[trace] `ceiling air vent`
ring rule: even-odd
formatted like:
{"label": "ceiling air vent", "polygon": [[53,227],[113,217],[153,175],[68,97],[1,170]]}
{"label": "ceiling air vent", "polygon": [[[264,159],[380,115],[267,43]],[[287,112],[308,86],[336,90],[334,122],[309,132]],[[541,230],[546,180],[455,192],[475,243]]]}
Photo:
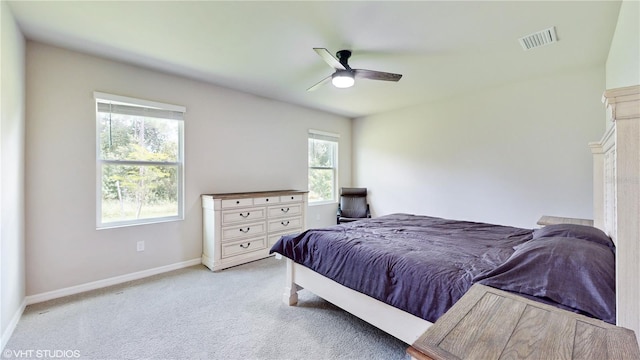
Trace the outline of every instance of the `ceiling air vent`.
{"label": "ceiling air vent", "polygon": [[553,27],[525,36],[519,39],[519,41],[524,50],[528,50],[550,44],[558,41],[555,29],[555,27]]}

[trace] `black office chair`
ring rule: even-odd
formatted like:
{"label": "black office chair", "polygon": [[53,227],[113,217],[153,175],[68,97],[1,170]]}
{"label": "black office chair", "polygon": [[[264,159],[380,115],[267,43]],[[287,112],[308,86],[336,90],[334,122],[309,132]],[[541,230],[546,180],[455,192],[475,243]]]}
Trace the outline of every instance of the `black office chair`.
{"label": "black office chair", "polygon": [[340,200],[337,212],[337,224],[355,221],[367,218],[371,218],[369,207],[366,197],[367,195],[367,188],[341,188],[340,193]]}

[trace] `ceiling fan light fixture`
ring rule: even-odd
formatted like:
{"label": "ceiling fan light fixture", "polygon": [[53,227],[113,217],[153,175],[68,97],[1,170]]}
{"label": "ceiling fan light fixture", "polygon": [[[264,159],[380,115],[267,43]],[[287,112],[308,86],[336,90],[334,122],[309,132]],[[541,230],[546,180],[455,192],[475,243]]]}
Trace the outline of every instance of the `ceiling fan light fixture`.
{"label": "ceiling fan light fixture", "polygon": [[340,71],[336,71],[332,76],[332,83],[335,87],[340,88],[348,88],[354,85],[355,82],[353,74],[347,70],[342,70]]}

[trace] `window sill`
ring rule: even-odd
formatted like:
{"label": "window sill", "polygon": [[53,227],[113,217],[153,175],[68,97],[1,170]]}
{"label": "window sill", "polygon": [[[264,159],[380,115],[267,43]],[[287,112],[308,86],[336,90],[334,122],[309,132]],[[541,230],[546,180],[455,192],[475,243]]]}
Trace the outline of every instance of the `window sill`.
{"label": "window sill", "polygon": [[337,201],[333,200],[329,201],[322,201],[310,202],[309,201],[308,206],[315,206],[332,205],[337,205],[338,203]]}
{"label": "window sill", "polygon": [[158,218],[144,220],[133,221],[125,222],[126,221],[120,222],[114,222],[110,223],[100,224],[96,226],[96,230],[106,230],[111,229],[128,227],[144,225],[149,225],[163,223],[179,221],[183,221],[185,217],[179,216],[174,217]]}

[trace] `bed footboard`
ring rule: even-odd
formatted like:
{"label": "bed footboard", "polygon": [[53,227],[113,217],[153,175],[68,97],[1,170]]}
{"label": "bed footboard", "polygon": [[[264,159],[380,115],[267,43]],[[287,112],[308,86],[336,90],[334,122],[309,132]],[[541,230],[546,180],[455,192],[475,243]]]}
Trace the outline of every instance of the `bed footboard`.
{"label": "bed footboard", "polygon": [[432,323],[344,286],[286,258],[287,267],[285,291],[283,295],[284,304],[291,305],[297,304],[298,298],[297,292],[302,288],[306,289],[359,318],[410,345],[421,336]]}

